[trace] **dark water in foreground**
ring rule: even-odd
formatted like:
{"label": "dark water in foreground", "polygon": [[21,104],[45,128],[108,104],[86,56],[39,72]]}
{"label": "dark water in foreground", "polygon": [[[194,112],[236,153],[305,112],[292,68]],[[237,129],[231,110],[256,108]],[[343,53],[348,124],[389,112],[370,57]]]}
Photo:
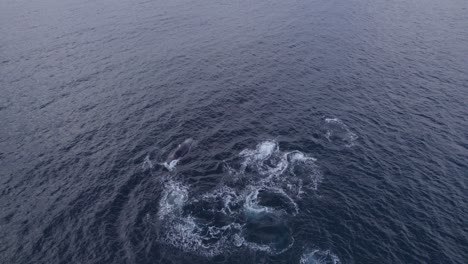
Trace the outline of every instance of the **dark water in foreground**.
{"label": "dark water in foreground", "polygon": [[[467,263],[468,255],[468,29],[468,2],[464,0],[388,1],[379,0],[243,1],[116,1],[0,0],[0,263]],[[191,152],[170,173],[159,165],[176,146],[189,137],[197,141]]]}

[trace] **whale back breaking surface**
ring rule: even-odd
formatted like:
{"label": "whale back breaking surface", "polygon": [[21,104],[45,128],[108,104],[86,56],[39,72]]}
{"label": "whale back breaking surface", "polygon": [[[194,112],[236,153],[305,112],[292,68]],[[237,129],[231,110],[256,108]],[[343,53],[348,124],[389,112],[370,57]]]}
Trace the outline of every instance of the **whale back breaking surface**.
{"label": "whale back breaking surface", "polygon": [[168,163],[175,160],[179,160],[187,155],[190,151],[194,142],[195,141],[191,138],[187,138],[183,143],[179,144],[177,148],[176,148],[169,154],[167,159],[166,160]]}

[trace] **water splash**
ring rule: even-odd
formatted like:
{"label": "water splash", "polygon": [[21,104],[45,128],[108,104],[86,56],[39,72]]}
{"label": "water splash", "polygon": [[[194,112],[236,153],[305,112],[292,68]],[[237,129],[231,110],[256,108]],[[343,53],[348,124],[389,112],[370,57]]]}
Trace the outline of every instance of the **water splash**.
{"label": "water splash", "polygon": [[224,165],[225,171],[232,176],[234,181],[246,178],[253,185],[270,187],[282,189],[289,195],[296,197],[302,195],[304,185],[313,190],[317,190],[318,186],[322,179],[322,175],[316,163],[316,159],[298,150],[287,152],[280,150],[277,142],[269,140],[259,143],[255,149],[246,149],[240,152],[239,157],[240,160]]}
{"label": "water splash", "polygon": [[168,171],[173,172],[176,167],[179,161],[179,159],[176,159],[169,162],[170,163],[166,162],[162,163],[162,164]]}

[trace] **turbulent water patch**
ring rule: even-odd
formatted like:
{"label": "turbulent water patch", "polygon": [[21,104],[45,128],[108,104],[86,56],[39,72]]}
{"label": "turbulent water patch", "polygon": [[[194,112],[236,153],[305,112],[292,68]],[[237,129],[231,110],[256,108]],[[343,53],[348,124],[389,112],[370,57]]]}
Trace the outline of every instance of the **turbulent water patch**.
{"label": "turbulent water patch", "polygon": [[339,264],[341,263],[338,257],[334,254],[328,250],[323,251],[321,250],[316,249],[309,252],[305,253],[301,256],[300,263],[301,264]]}
{"label": "turbulent water patch", "polygon": [[165,184],[159,205],[158,220],[163,228],[161,238],[162,242],[172,245],[178,248],[207,256],[214,256],[222,253],[228,248],[247,248],[251,250],[264,252],[275,255],[284,252],[293,245],[294,240],[288,220],[299,213],[297,201],[305,191],[315,191],[322,177],[320,170],[315,163],[316,159],[302,152],[295,150],[289,152],[280,150],[277,141],[265,141],[260,143],[253,149],[244,149],[230,162],[225,164],[225,172],[230,176],[230,180],[208,192],[190,197],[188,186],[169,179]]}
{"label": "turbulent water patch", "polygon": [[252,185],[279,188],[288,194],[294,197],[300,196],[304,191],[304,187],[313,190],[317,190],[318,185],[322,179],[322,174],[317,165],[315,158],[297,150],[289,151],[280,151],[277,141],[265,141],[258,144],[255,149],[246,149],[240,152],[239,157],[232,162],[225,165],[226,171],[234,177],[234,181],[244,178]]}
{"label": "turbulent water patch", "polygon": [[324,131],[324,135],[327,140],[332,143],[345,146],[346,147],[351,147],[355,145],[355,142],[358,138],[358,136],[348,128],[348,127],[344,122],[337,118],[325,118],[322,127]]}
{"label": "turbulent water patch", "polygon": [[207,256],[213,256],[222,253],[224,249],[230,242],[231,232],[237,233],[241,228],[238,223],[231,222],[221,223],[214,223],[213,219],[209,219],[201,215],[193,215],[190,209],[195,204],[189,202],[189,194],[187,186],[177,182],[170,181],[167,182],[159,205],[158,222],[162,227],[161,242],[188,251]]}
{"label": "turbulent water patch", "polygon": [[188,187],[177,182],[170,180],[165,185],[165,189],[161,198],[160,203],[158,215],[161,220],[166,217],[170,217],[182,214],[182,209],[186,202],[188,198]]}

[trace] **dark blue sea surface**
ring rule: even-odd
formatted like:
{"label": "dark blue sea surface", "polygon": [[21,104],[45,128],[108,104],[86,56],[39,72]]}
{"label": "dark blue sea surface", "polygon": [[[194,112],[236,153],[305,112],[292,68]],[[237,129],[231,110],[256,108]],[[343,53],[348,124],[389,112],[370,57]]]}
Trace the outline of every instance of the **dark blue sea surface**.
{"label": "dark blue sea surface", "polygon": [[[82,0],[0,0],[0,263],[302,263],[468,263],[468,1],[464,0],[196,0],[100,1]],[[170,153],[190,137],[192,142],[168,160]]]}

